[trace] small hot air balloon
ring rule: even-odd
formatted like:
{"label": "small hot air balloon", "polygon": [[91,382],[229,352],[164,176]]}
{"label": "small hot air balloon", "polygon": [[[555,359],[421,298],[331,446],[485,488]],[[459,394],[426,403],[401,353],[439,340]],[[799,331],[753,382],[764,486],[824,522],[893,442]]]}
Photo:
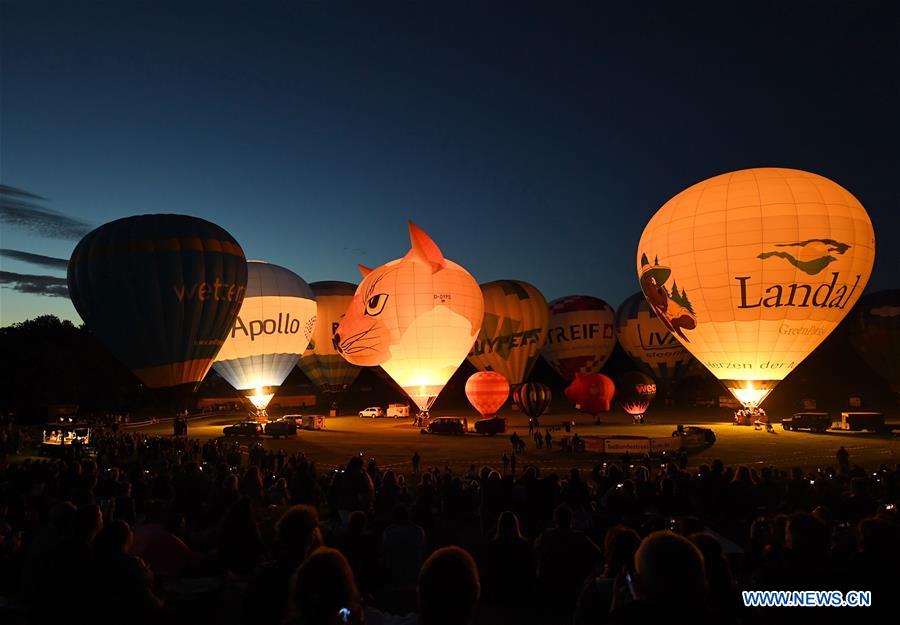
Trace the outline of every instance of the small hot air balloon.
{"label": "small hot air balloon", "polygon": [[364,277],[333,338],[336,349],[351,363],[362,366],[381,366],[424,412],[428,410],[446,383],[468,354],[481,326],[483,315],[483,296],[477,282],[463,267],[445,258],[436,243],[410,221],[411,250],[404,256],[372,270],[361,267]]}
{"label": "small hot air balloon", "polygon": [[488,371],[486,372],[477,372],[469,377],[465,386],[465,393],[472,406],[485,418],[493,417],[505,402],[509,395],[510,385],[504,376],[496,372]]}
{"label": "small hot air balloon", "polygon": [[354,295],[357,285],[339,281],[322,281],[309,284],[317,300],[317,316],[312,338],[298,365],[309,380],[324,392],[334,394],[346,391],[359,375],[361,367],[350,363],[338,353],[333,344],[332,338]]}
{"label": "small hot air balloon", "polygon": [[528,382],[517,387],[513,392],[513,401],[521,412],[536,422],[545,413],[551,402],[552,398],[552,394],[550,388],[544,384],[536,382]]}
{"label": "small hot air balloon", "polygon": [[875,238],[870,218],[858,200],[841,186],[821,176],[793,169],[763,168],[731,172],[697,183],[672,198],[649,220],[638,245],[637,270],[642,291],[658,317],[748,410],[755,410],[775,386],[830,334],[858,299],[870,276],[875,252]]}
{"label": "small hot air balloon", "polygon": [[87,327],[149,388],[185,386],[191,390],[205,377],[233,324],[243,301],[247,284],[247,261],[239,244],[222,228],[206,220],[182,215],[159,214],[128,217],[105,224],[87,234],[75,247],[68,265],[68,284],[71,300]]}
{"label": "small hot air balloon", "polygon": [[265,410],[271,398],[293,369],[309,342],[316,320],[317,305],[313,292],[305,281],[293,272],[281,266],[260,261],[249,261],[248,267],[247,291],[238,316],[213,366],[216,371],[237,390],[243,392],[260,412]]}
{"label": "small hot air balloon", "polygon": [[690,353],[656,315],[650,307],[641,291],[624,300],[616,312],[616,330],[618,342],[635,363],[648,374],[666,384],[670,391],[671,385],[685,375],[690,364],[693,359]]}
{"label": "small hot air balloon", "polygon": [[610,411],[610,402],[615,392],[615,385],[611,379],[603,374],[591,373],[578,373],[573,381],[565,390],[566,397],[573,402],[578,410],[596,416],[600,413]]}
{"label": "small hot air balloon", "polygon": [[469,361],[480,371],[495,371],[502,374],[514,388],[526,379],[540,354],[546,339],[549,315],[546,301],[538,289],[526,282],[514,280],[498,280],[481,285],[485,306],[484,320],[478,336],[468,357]]}
{"label": "small hot air balloon", "polygon": [[625,412],[632,416],[636,423],[643,423],[645,413],[655,397],[657,390],[656,382],[646,374],[634,370],[623,374],[616,379],[616,398]]}
{"label": "small hot air balloon", "polygon": [[888,382],[893,392],[900,395],[900,290],[894,289],[867,294],[860,298],[849,320],[848,332],[851,345],[874,371]]}
{"label": "small hot air balloon", "polygon": [[554,300],[549,306],[550,318],[546,344],[542,352],[543,357],[565,380],[572,381],[578,373],[597,373],[603,366],[615,347],[615,315],[613,309],[601,299],[589,296],[575,295]]}

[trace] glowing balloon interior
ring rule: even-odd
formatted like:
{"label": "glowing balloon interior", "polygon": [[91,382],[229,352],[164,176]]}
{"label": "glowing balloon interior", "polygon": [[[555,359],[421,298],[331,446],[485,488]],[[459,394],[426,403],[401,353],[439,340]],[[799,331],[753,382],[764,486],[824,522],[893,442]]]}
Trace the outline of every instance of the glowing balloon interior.
{"label": "glowing balloon interior", "polygon": [[638,292],[625,300],[616,311],[616,331],[618,342],[635,363],[647,373],[661,381],[670,382],[680,379],[686,372],[693,358],[689,352],[651,309],[642,292]]}
{"label": "glowing balloon interior", "polygon": [[603,367],[615,346],[615,312],[605,301],[595,297],[579,295],[573,295],[552,301],[549,306],[550,318],[547,339],[542,354],[545,359],[565,380],[572,381],[578,373],[596,373]]}
{"label": "glowing balloon interior", "polygon": [[506,378],[499,373],[491,371],[478,372],[469,377],[465,386],[465,392],[468,400],[483,417],[492,417],[502,406],[509,396],[510,386]]}
{"label": "glowing balloon interior", "polygon": [[513,385],[520,384],[526,379],[540,354],[546,340],[549,316],[546,300],[537,288],[526,282],[514,280],[498,280],[481,285],[485,306],[483,324],[468,359],[479,371],[495,371],[501,374]]}
{"label": "glowing balloon interior", "polygon": [[233,237],[220,227],[205,220],[183,215],[155,214],[123,218],[101,226],[86,235],[75,248],[68,265],[68,287],[72,302],[87,326],[148,388],[159,388],[198,384],[207,373],[233,324],[243,301],[247,282],[247,263],[243,251]]}
{"label": "glowing balloon interior", "polygon": [[566,397],[575,404],[578,410],[595,416],[602,412],[610,412],[610,402],[615,392],[615,384],[610,378],[602,374],[592,373],[578,373],[573,381],[565,390]]}
{"label": "glowing balloon interior", "polygon": [[352,364],[340,355],[333,344],[333,336],[353,298],[357,285],[338,281],[311,282],[310,287],[315,295],[317,303],[317,316],[312,338],[298,365],[311,382],[326,393],[338,393],[348,390],[361,371],[361,367]]}
{"label": "glowing balloon interior", "polygon": [[294,273],[280,266],[259,261],[249,261],[248,266],[247,292],[239,313],[213,367],[225,379],[237,390],[244,392],[257,409],[263,410],[294,367],[300,355],[307,348],[316,320],[317,305],[313,292],[304,280]]}
{"label": "glowing balloon interior", "polygon": [[870,218],[858,200],[841,186],[821,176],[799,170],[766,168],[726,173],[691,186],[664,204],[645,227],[637,252],[637,273],[646,299],[662,322],[746,407],[753,408],[834,330],[862,293],[870,275],[875,253],[875,238]]}
{"label": "glowing balloon interior", "polygon": [[411,249],[404,257],[387,263],[373,270],[362,268],[364,277],[333,338],[336,349],[351,363],[362,366],[381,366],[411,398],[421,410],[428,410],[448,380],[468,354],[481,327],[484,309],[482,292],[476,281],[464,268],[445,258],[436,244],[421,229],[409,222]]}

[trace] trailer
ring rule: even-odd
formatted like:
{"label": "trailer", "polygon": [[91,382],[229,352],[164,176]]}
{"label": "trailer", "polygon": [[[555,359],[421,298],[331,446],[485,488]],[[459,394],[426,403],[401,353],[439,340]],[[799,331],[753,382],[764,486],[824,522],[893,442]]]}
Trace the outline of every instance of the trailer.
{"label": "trailer", "polygon": [[883,413],[871,411],[846,411],[841,413],[841,419],[837,426],[838,429],[849,431],[865,431],[883,432],[890,429],[886,427]]}

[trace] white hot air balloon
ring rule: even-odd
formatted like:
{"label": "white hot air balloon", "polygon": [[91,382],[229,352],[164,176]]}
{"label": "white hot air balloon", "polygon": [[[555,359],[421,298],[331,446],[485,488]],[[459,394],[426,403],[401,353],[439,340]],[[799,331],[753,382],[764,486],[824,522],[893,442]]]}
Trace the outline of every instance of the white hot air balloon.
{"label": "white hot air balloon", "polygon": [[245,394],[259,411],[264,410],[278,388],[289,374],[308,345],[315,325],[317,305],[313,292],[307,283],[293,272],[280,266],[259,261],[249,261],[246,295],[237,318],[221,349],[213,366],[215,370],[235,388]]}

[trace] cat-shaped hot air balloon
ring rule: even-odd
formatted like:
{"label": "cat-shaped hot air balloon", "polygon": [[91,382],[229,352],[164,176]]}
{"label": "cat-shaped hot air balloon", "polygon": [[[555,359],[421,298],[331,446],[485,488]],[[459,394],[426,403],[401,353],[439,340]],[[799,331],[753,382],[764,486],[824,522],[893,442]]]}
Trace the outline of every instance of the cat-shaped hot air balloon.
{"label": "cat-shaped hot air balloon", "polygon": [[335,348],[351,363],[362,366],[381,366],[409,395],[422,411],[427,411],[448,380],[468,354],[481,327],[484,304],[481,289],[473,277],[461,266],[445,258],[433,240],[410,221],[409,226],[411,249],[404,257],[389,262],[373,270],[360,266],[363,278],[333,338]]}

